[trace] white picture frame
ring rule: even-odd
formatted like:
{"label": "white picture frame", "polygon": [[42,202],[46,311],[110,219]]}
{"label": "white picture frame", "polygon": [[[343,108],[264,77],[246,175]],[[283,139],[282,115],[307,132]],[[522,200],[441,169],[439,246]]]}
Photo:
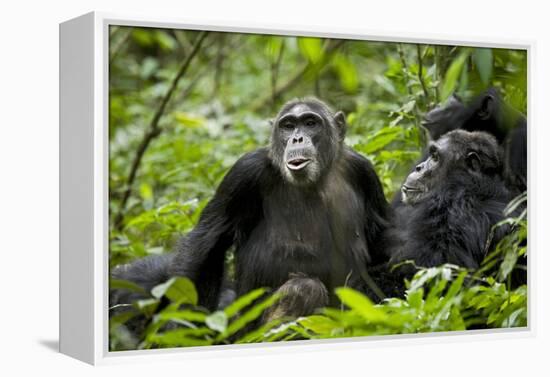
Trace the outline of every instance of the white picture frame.
{"label": "white picture frame", "polygon": [[[268,352],[287,353],[300,346],[302,350],[314,350],[329,347],[341,349],[352,347],[379,347],[388,342],[408,342],[427,343],[457,341],[474,341],[482,338],[499,339],[533,336],[534,313],[532,299],[534,269],[529,267],[529,326],[525,328],[392,336],[246,345],[183,348],[162,350],[112,352],[108,350],[108,120],[108,29],[110,25],[121,25],[198,30],[326,37],[377,41],[464,45],[481,47],[526,49],[528,56],[529,113],[531,114],[531,96],[534,41],[460,38],[448,39],[420,33],[367,33],[363,30],[347,30],[343,28],[328,30],[297,26],[241,24],[228,22],[213,24],[196,20],[183,20],[167,18],[148,18],[126,15],[92,12],[60,24],[60,273],[60,352],[91,364],[106,364],[151,358],[166,359],[225,357],[236,353],[257,354]],[[533,154],[528,142],[529,155]]]}

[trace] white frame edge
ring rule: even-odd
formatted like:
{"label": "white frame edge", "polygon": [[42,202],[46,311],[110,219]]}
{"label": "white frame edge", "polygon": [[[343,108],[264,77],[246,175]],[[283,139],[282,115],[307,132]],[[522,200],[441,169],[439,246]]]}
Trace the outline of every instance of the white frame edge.
{"label": "white frame edge", "polygon": [[[214,31],[309,36],[392,42],[464,45],[480,47],[526,49],[528,54],[528,113],[532,114],[533,55],[535,51],[535,41],[461,37],[440,34],[380,32],[363,29],[332,28],[331,32],[324,31],[322,27],[287,25],[281,24],[273,25],[207,20],[192,20],[123,15],[110,13],[92,12],[60,24],[60,259],[60,352],[91,364],[108,364],[167,360],[198,359],[242,355],[279,354],[331,349],[341,350],[359,347],[363,348],[493,340],[535,336],[534,295],[534,268],[536,255],[530,251],[529,264],[529,282],[528,327],[517,329],[473,330],[458,332],[352,338],[281,343],[217,346],[136,351],[108,352],[108,58],[108,25],[120,25]],[[528,147],[529,157],[533,155],[533,126],[529,120]],[[529,189],[530,203],[534,200],[531,175],[531,158],[529,158]],[[529,222],[535,208],[529,205]]]}

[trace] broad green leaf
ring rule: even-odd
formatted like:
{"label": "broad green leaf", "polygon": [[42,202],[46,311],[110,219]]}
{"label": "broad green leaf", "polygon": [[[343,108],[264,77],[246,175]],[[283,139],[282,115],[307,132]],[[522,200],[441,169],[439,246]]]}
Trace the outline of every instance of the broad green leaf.
{"label": "broad green leaf", "polygon": [[[155,39],[152,31],[147,30],[139,28],[135,28],[132,32],[132,38],[140,45],[145,47],[149,47],[153,45],[155,41]],[[150,29],[153,30],[155,29]]]}
{"label": "broad green leaf", "polygon": [[490,80],[492,76],[493,66],[493,56],[492,49],[488,48],[476,48],[474,51],[472,56],[481,80],[485,86],[489,85]]}
{"label": "broad green leaf", "polygon": [[171,302],[179,304],[188,304],[197,305],[198,301],[198,295],[193,283],[188,278],[182,277],[178,277],[176,278],[171,278],[165,283],[158,285],[152,289],[152,295],[157,298],[160,298],[165,295]]}
{"label": "broad green leaf", "polygon": [[298,45],[301,52],[303,56],[307,58],[311,63],[315,64],[321,61],[323,54],[322,43],[320,38],[304,37],[300,37],[298,40]]}
{"label": "broad green leaf", "polygon": [[223,332],[226,330],[228,323],[228,318],[224,312],[222,311],[217,311],[206,317],[206,325],[211,329],[215,330],[219,332]]}
{"label": "broad green leaf", "polygon": [[504,259],[500,266],[499,275],[499,280],[504,281],[512,271],[517,263],[518,254],[515,248],[509,243],[504,255]]}
{"label": "broad green leaf", "polygon": [[317,315],[305,317],[298,321],[298,323],[308,330],[312,331],[318,334],[329,334],[337,327],[339,327],[339,324],[331,319],[325,316]]}
{"label": "broad green leaf", "polygon": [[357,71],[355,66],[345,55],[341,54],[336,54],[332,59],[333,66],[338,74],[341,84],[344,90],[348,93],[354,93],[357,91],[359,84],[359,80]]}
{"label": "broad green leaf", "polygon": [[335,289],[336,294],[342,302],[344,304],[354,311],[358,313],[366,319],[372,322],[384,322],[387,318],[386,314],[380,309],[375,306],[368,297],[350,288],[344,287]]}
{"label": "broad green leaf", "polygon": [[466,49],[453,61],[446,72],[441,91],[441,100],[444,101],[452,94],[456,87],[458,79],[459,78],[465,63],[470,54],[470,50]]}
{"label": "broad green leaf", "polygon": [[245,327],[246,325],[260,317],[265,310],[270,307],[278,301],[280,297],[280,295],[273,294],[266,299],[255,305],[250,309],[238,317],[227,327],[226,331],[221,334],[217,337],[217,341],[220,341],[234,334]]}
{"label": "broad green leaf", "polygon": [[401,111],[405,112],[406,113],[410,113],[413,111],[416,104],[416,100],[413,100],[409,101],[402,106]]}
{"label": "broad green leaf", "polygon": [[151,200],[153,197],[153,191],[152,187],[148,184],[144,182],[140,184],[139,192],[143,200]]}
{"label": "broad green leaf", "polygon": [[375,134],[372,138],[368,139],[363,148],[362,149],[364,153],[370,154],[375,152],[385,147],[389,144],[395,140],[402,134],[403,130],[401,127],[385,127]]}
{"label": "broad green leaf", "polygon": [[205,322],[207,315],[201,312],[189,310],[166,310],[156,315],[155,320],[158,321],[162,321],[175,320],[182,321],[201,322]]}
{"label": "broad green leaf", "polygon": [[211,345],[214,341],[204,336],[212,333],[211,329],[204,327],[203,328],[191,329],[178,329],[167,331],[163,333],[155,333],[147,336],[147,342],[154,344],[158,344],[162,346],[169,346],[173,347],[178,346],[200,346]]}
{"label": "broad green leaf", "polygon": [[271,329],[275,328],[281,324],[281,320],[274,320],[264,324],[257,329],[252,331],[235,341],[236,344],[247,343],[260,342],[265,340],[267,335]]}
{"label": "broad green leaf", "polygon": [[205,118],[197,115],[180,111],[175,113],[174,112],[174,117],[178,123],[186,127],[193,129],[197,128],[204,127],[207,121]]}
{"label": "broad green leaf", "polygon": [[150,299],[139,300],[134,303],[134,304],[139,310],[141,312],[146,315],[146,316],[151,317],[155,314],[159,304],[159,300],[154,298]]}
{"label": "broad green leaf", "polygon": [[227,317],[230,318],[237,314],[240,311],[265,294],[266,290],[265,288],[259,288],[248,293],[240,297],[224,309],[224,311]]}
{"label": "broad green leaf", "polygon": [[422,288],[412,291],[407,294],[407,300],[411,308],[420,309],[423,303],[423,299],[424,291]]}
{"label": "broad green leaf", "polygon": [[163,50],[167,51],[171,51],[175,49],[177,45],[177,43],[173,37],[168,33],[165,31],[160,30],[156,30],[156,32],[155,36],[159,45]]}
{"label": "broad green leaf", "polygon": [[140,286],[132,282],[125,280],[114,279],[110,279],[109,284],[109,288],[110,290],[119,289],[123,289],[132,291],[141,294],[145,296],[148,296],[148,294],[145,289],[144,289]]}
{"label": "broad green leaf", "polygon": [[281,48],[283,48],[284,41],[283,37],[272,36],[267,39],[266,46],[265,51],[266,49],[266,53],[271,59],[273,62],[278,57],[281,51]]}

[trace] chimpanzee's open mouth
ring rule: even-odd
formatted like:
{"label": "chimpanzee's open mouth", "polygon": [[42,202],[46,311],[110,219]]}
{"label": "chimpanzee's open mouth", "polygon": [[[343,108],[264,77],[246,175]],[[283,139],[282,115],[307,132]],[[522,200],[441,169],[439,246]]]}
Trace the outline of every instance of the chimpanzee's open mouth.
{"label": "chimpanzee's open mouth", "polygon": [[405,193],[418,193],[423,191],[420,188],[408,186],[407,185],[403,185],[401,189],[402,192]]}
{"label": "chimpanzee's open mouth", "polygon": [[307,166],[311,161],[311,159],[303,158],[296,158],[291,160],[287,161],[287,166],[290,170],[294,170],[295,171],[300,170]]}

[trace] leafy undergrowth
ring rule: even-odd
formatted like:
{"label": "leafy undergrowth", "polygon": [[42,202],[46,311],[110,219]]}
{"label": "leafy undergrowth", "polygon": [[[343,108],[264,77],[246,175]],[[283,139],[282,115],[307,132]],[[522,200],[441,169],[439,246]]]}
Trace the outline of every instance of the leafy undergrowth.
{"label": "leafy undergrowth", "polygon": [[[450,264],[432,268],[420,268],[408,284],[404,298],[390,298],[376,305],[366,296],[348,287],[337,288],[335,292],[341,303],[340,308],[325,308],[311,316],[278,320],[266,323],[261,326],[249,326],[260,321],[263,312],[280,298],[269,294],[266,289],[257,289],[239,298],[225,309],[211,313],[198,306],[198,296],[192,282],[185,278],[174,278],[152,290],[150,298],[138,301],[126,311],[112,317],[110,321],[111,350],[198,346],[280,341],[298,339],[320,339],[395,334],[405,334],[465,330],[469,329],[522,327],[527,326],[527,285],[513,282],[525,278],[524,264],[525,260],[527,230],[526,211],[517,216],[509,218],[496,226],[512,226],[512,230],[487,257],[479,271],[469,271]],[[133,335],[126,325],[136,318],[147,318],[149,323],[141,334]],[[509,205],[508,213],[514,212],[527,199],[523,196]],[[126,282],[111,281],[112,287],[139,290]],[[169,302],[161,310],[162,302]]]}
{"label": "leafy undergrowth", "polygon": [[[179,237],[194,228],[202,211],[230,167],[245,153],[269,144],[270,120],[287,100],[315,95],[347,114],[346,144],[370,160],[390,202],[427,145],[422,116],[437,105],[444,105],[453,92],[467,102],[489,87],[498,88],[505,102],[525,114],[527,109],[527,53],[523,50],[475,48],[455,46],[335,40],[299,37],[210,32],[180,80],[176,80],[183,64],[202,34],[198,31],[112,26],[109,31],[109,267],[114,267],[146,256],[170,253]],[[452,266],[418,270],[403,298],[392,298],[376,305],[362,295],[344,287],[335,292],[343,304],[338,308],[328,308],[306,318],[290,318],[256,327],[266,307],[276,301],[264,290],[253,291],[222,311],[211,313],[199,307],[195,287],[184,279],[175,279],[147,293],[127,282],[111,282],[111,287],[133,290],[145,299],[130,305],[110,309],[110,350],[206,345],[251,342],[458,330],[474,328],[521,326],[526,325],[527,289],[517,278],[525,255],[526,221],[524,213],[499,225],[516,229],[487,256],[480,271],[465,271]],[[226,273],[234,278],[232,248],[226,254]],[[165,101],[173,84],[175,89],[169,100]]]}

